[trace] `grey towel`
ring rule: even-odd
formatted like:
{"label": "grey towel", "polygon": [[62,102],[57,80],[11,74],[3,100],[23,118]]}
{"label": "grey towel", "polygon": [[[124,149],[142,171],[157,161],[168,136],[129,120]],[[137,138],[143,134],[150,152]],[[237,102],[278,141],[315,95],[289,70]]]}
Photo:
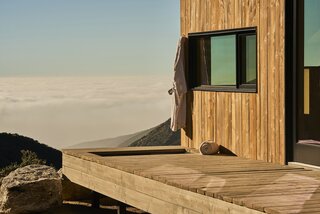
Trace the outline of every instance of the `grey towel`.
{"label": "grey towel", "polygon": [[173,88],[168,91],[173,96],[172,99],[172,103],[171,124],[171,128],[173,131],[177,131],[177,130],[185,127],[186,125],[186,102],[187,84],[185,74],[185,51],[187,43],[187,38],[185,37],[181,37],[179,41],[175,60],[174,69],[174,75]]}

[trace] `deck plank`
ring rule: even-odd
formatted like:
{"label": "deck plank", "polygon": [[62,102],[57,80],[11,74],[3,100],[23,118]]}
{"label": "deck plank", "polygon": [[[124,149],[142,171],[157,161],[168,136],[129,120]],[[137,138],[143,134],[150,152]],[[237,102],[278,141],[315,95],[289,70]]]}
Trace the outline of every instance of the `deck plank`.
{"label": "deck plank", "polygon": [[[155,154],[162,148],[155,148],[156,152],[147,152],[148,148],[140,148],[142,154],[126,156],[119,156],[119,151],[128,152],[131,148],[109,150],[105,149],[91,150],[64,150],[63,157],[64,174],[74,176],[73,180],[81,184],[84,175],[87,180],[86,187],[96,190],[103,187],[95,187],[90,179],[98,178],[98,182],[109,181],[108,185],[115,185],[118,190],[122,188],[131,194],[137,194],[135,198],[126,198],[123,194],[113,195],[117,199],[150,212],[161,213],[156,210],[168,203],[167,212],[188,213],[203,213],[211,212],[216,209],[216,213],[254,213],[264,212],[272,214],[277,213],[304,213],[320,211],[320,172],[309,170],[299,167],[293,167],[274,164],[232,156],[219,155],[213,156],[203,156],[198,154],[183,152],[182,147],[167,148],[169,153],[175,150],[180,154]],[[215,199],[209,203],[217,204],[217,200],[223,202],[224,206],[231,205],[230,210],[215,205],[206,206],[202,200],[208,200]],[[108,156],[100,156],[92,153],[96,151],[103,152],[109,152]],[[113,194],[104,189],[101,194]],[[148,201],[141,202],[136,197],[140,197]],[[109,156],[112,152],[118,156]],[[241,211],[236,209],[247,208]],[[140,151],[136,147],[135,152]],[[155,205],[149,205],[155,201]],[[160,184],[162,190],[158,189]]]}
{"label": "deck plank", "polygon": [[[197,213],[197,210],[200,206],[201,212],[208,213],[230,213],[229,210],[233,210],[238,211],[235,213],[250,213],[254,214],[259,212],[242,207],[241,207],[208,197],[180,189],[149,179],[120,170],[104,165],[70,156],[64,156],[64,174],[74,182],[76,182],[88,188],[116,198],[117,200],[137,206],[139,208],[152,213]],[[106,180],[106,186],[101,184]],[[131,194],[128,197],[126,193]],[[151,196],[156,199],[150,199]]]}

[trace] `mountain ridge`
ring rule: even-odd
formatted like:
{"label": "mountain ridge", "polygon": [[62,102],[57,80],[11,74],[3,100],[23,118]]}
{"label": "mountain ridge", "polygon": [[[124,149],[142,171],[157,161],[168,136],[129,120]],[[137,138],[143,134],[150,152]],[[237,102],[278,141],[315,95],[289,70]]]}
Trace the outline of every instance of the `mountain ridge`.
{"label": "mountain ridge", "polygon": [[58,150],[41,143],[31,138],[17,134],[4,133],[0,133],[0,168],[3,168],[13,163],[20,163],[22,155],[21,150],[28,150],[35,153],[40,159],[45,160],[48,165],[51,165],[58,169],[62,168],[62,153]]}
{"label": "mountain ridge", "polygon": [[130,144],[129,147],[144,146],[165,146],[176,145],[180,145],[180,130],[175,132],[173,132],[170,128],[171,119],[168,119],[168,120],[152,129],[148,134],[149,135],[144,136],[141,138]]}
{"label": "mountain ridge", "polygon": [[126,147],[133,142],[147,134],[152,130],[152,129],[153,128],[141,131],[131,134],[123,135],[116,137],[103,139],[91,141],[88,141],[76,144],[68,147],[68,149],[89,148],[96,148],[109,147],[113,148],[120,147]]}
{"label": "mountain ridge", "polygon": [[180,145],[180,131],[175,132],[171,131],[170,126],[171,120],[169,119],[164,122],[154,127],[144,130],[131,134],[119,136],[114,138],[109,138],[98,140],[93,141],[89,141],[73,145],[68,147],[69,149],[88,148],[100,148],[107,147],[112,148],[123,147],[146,146],[157,146]]}
{"label": "mountain ridge", "polygon": [[[0,133],[0,169],[15,163],[19,165],[24,150],[32,152],[40,159],[45,161],[47,165],[53,166],[59,170],[62,166],[62,151],[52,148],[33,139],[28,137],[17,134],[4,133]],[[170,130],[170,118],[168,120],[152,128],[132,134],[120,136],[115,138],[106,139],[78,144],[78,148],[82,146],[87,148],[108,147],[124,147],[147,146],[157,146],[180,145],[180,131],[174,132]]]}

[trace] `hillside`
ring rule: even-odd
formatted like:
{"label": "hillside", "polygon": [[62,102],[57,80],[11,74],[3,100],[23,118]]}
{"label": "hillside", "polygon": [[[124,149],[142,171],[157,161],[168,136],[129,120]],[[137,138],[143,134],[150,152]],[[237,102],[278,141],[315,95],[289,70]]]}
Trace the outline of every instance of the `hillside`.
{"label": "hillside", "polygon": [[71,146],[67,148],[100,148],[107,147],[111,148],[122,147],[149,146],[161,146],[176,145],[180,145],[180,131],[172,132],[170,128],[170,118],[168,120],[161,124],[155,127],[132,134],[120,136],[119,137],[103,139],[101,140],[92,141],[76,144]]}
{"label": "hillside", "polygon": [[46,161],[46,164],[54,166],[56,169],[60,169],[62,165],[62,155],[61,151],[57,150],[30,138],[16,134],[0,133],[0,168],[3,168],[15,162],[18,163],[21,161],[21,157],[22,155],[21,150],[28,150],[34,152],[38,157],[38,158]]}
{"label": "hillside", "polygon": [[[13,163],[20,163],[22,154],[20,150],[28,150],[34,152],[40,160],[45,160],[48,165],[52,165],[57,169],[61,168],[62,164],[62,155],[61,151],[57,150],[30,138],[16,134],[0,133],[0,169],[5,167]],[[172,132],[170,128],[170,119],[165,122],[153,128],[146,130],[141,131],[133,134],[121,136],[120,137],[101,140],[88,142],[77,144],[70,148],[87,148],[110,147],[124,147],[128,146],[132,147],[139,146],[157,146],[180,145],[180,131]]]}
{"label": "hillside", "polygon": [[81,143],[73,145],[69,147],[67,147],[72,149],[85,148],[100,148],[107,147],[111,148],[120,147],[126,147],[137,140],[147,135],[152,129],[148,129],[148,130],[141,131],[133,134],[125,135],[113,138],[101,139],[102,140],[90,141]]}
{"label": "hillside", "polygon": [[180,145],[180,130],[176,132],[173,132],[170,128],[170,119],[167,120],[167,121],[161,124],[154,128],[146,135],[130,144],[129,146],[131,147],[140,146],[161,146],[176,145]]}

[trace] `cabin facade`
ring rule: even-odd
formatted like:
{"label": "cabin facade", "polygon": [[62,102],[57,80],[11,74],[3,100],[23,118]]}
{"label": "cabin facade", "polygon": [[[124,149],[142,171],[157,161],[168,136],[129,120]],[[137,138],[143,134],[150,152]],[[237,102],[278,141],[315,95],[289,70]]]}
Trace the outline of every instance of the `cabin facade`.
{"label": "cabin facade", "polygon": [[315,10],[320,8],[320,1],[314,0],[181,0],[181,35],[189,38],[188,68],[187,75],[189,90],[187,94],[187,124],[181,135],[181,145],[185,147],[196,148],[205,140],[213,140],[238,156],[251,159],[284,164],[290,161],[295,161],[309,164],[320,165],[320,118],[319,114],[320,82],[319,76],[320,54],[320,23],[318,14]]}

